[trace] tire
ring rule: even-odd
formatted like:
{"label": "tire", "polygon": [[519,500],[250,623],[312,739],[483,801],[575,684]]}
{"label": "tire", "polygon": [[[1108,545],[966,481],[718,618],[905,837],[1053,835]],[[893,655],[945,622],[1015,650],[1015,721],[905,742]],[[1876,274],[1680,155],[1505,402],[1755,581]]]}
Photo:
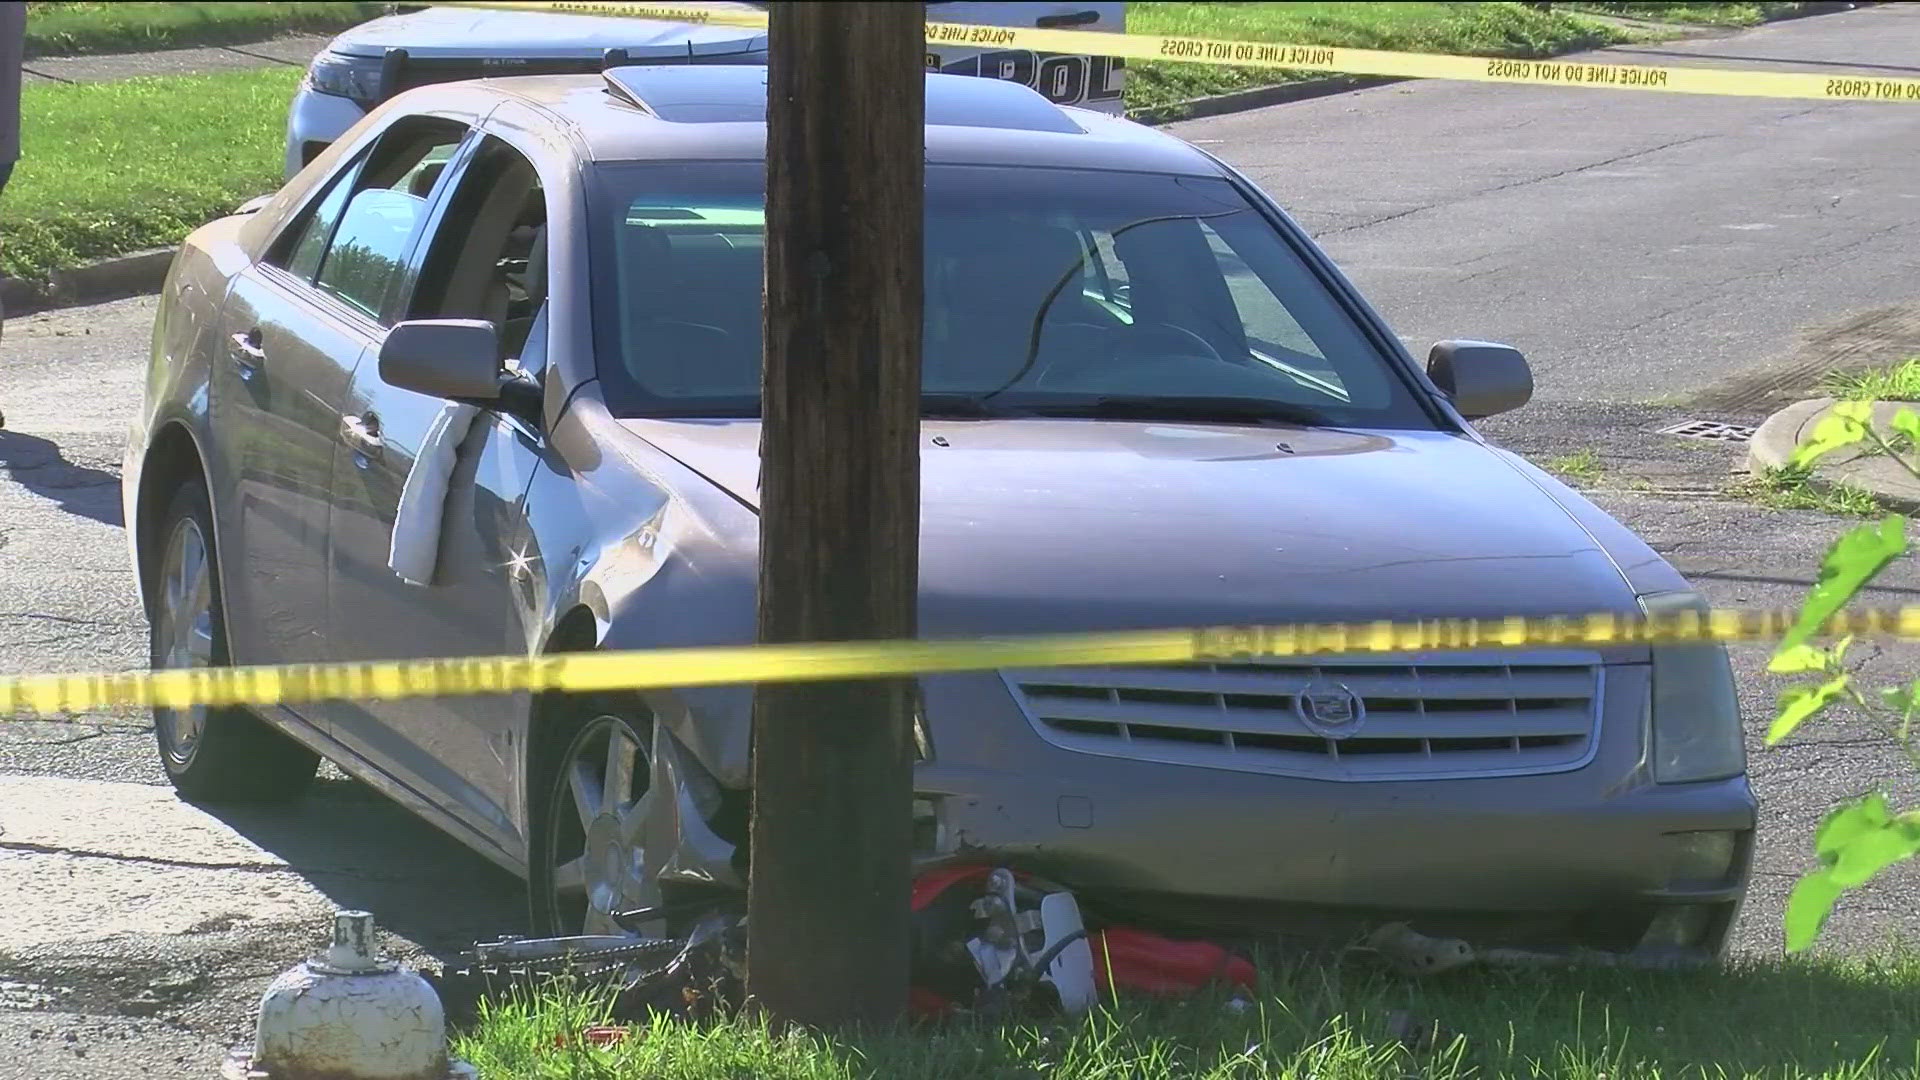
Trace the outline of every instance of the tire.
{"label": "tire", "polygon": [[[609,917],[610,912],[650,907],[662,903],[658,885],[641,859],[640,828],[650,810],[651,722],[634,718],[630,707],[595,697],[579,697],[556,705],[557,720],[544,725],[532,770],[528,889],[530,929],[537,937],[624,933]],[[622,755],[628,758],[625,787],[615,792],[611,763],[615,738],[622,743]],[[630,879],[616,885],[610,869],[617,866],[631,871]],[[590,824],[581,806],[590,804],[599,810]],[[574,864],[577,874],[562,874],[562,864]],[[665,931],[664,924],[647,929]]]}
{"label": "tire", "polygon": [[[280,802],[298,797],[317,772],[319,756],[242,707],[177,709],[154,708],[156,746],[161,763],[176,791],[189,802]],[[210,503],[203,484],[195,480],[175,491],[163,518],[160,547],[148,567],[150,664],[153,669],[230,665]]]}

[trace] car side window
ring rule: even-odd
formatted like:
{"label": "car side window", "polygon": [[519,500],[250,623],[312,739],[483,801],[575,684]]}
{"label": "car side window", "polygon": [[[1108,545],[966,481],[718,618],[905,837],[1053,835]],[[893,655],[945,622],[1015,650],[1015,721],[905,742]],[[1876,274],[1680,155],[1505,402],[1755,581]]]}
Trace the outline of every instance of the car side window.
{"label": "car side window", "polygon": [[419,117],[400,121],[384,135],[356,179],[323,253],[313,280],[316,288],[377,320],[386,321],[412,286],[408,258],[440,175],[468,132],[465,125],[442,119]]}
{"label": "car side window", "polygon": [[1202,222],[1201,228],[1225,277],[1236,308],[1244,324],[1251,343],[1268,351],[1284,350],[1322,362],[1324,368],[1325,356],[1284,302],[1269,289],[1224,238]]}
{"label": "car side window", "polygon": [[544,342],[529,342],[529,334],[545,302],[549,245],[544,192],[537,170],[526,157],[500,138],[485,135],[448,199],[421,266],[419,281],[407,309],[407,319],[450,318],[490,320],[501,333],[502,359],[518,360],[527,371],[544,361]]}
{"label": "car side window", "polygon": [[1131,315],[1127,307],[1130,296],[1130,280],[1125,266],[1120,260],[1115,250],[1111,234],[1103,230],[1088,232],[1084,239],[1093,252],[1087,263],[1087,286],[1089,298],[1099,302],[1123,322],[1131,323]]}
{"label": "car side window", "polygon": [[334,180],[330,188],[312,212],[308,214],[283,262],[284,268],[304,281],[311,281],[318,269],[323,255],[346,202],[356,169],[350,167]]}

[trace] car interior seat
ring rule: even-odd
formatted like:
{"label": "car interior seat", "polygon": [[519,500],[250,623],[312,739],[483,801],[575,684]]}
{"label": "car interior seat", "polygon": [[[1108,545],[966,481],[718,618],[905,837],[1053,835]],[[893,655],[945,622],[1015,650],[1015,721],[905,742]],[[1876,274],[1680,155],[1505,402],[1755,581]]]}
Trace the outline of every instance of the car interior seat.
{"label": "car interior seat", "polygon": [[503,274],[501,294],[498,300],[502,314],[498,324],[502,330],[503,359],[518,359],[524,350],[531,325],[546,299],[548,258],[547,241],[547,224],[543,221],[530,228],[523,271],[518,275],[518,282],[512,282],[512,274]]}
{"label": "car interior seat", "polygon": [[[925,353],[926,386],[935,390],[992,390],[1023,373],[1030,377],[1065,357],[1082,355],[1099,341],[1107,317],[1086,300],[1081,283],[1088,257],[1080,235],[1067,227],[1001,219],[965,219],[931,222],[927,239],[928,308]],[[1036,323],[1041,334],[1034,350]]]}
{"label": "car interior seat", "polygon": [[1114,239],[1115,252],[1128,268],[1132,279],[1131,306],[1137,325],[1165,324],[1183,330],[1206,342],[1224,361],[1244,363],[1249,353],[1244,326],[1219,261],[1197,221],[1186,220],[1155,221],[1117,233]]}
{"label": "car interior seat", "polygon": [[663,231],[650,225],[625,225],[619,238],[620,288],[619,302],[625,358],[631,375],[648,393],[662,397],[733,396],[758,392],[758,352],[740,347],[728,329],[682,318],[687,295],[676,266],[674,241]]}
{"label": "car interior seat", "polygon": [[436,183],[446,167],[447,162],[436,162],[421,167],[409,184],[409,193],[419,198],[424,199],[430,196]]}

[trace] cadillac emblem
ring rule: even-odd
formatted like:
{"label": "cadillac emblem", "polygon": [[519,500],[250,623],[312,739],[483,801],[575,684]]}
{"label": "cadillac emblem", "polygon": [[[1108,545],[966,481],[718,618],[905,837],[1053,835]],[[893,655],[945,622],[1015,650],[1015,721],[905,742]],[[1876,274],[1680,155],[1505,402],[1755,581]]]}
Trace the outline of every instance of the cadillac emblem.
{"label": "cadillac emblem", "polygon": [[1361,699],[1345,686],[1316,679],[1301,690],[1295,698],[1294,711],[1305,727],[1321,737],[1337,740],[1344,739],[1356,733],[1365,718],[1365,707]]}

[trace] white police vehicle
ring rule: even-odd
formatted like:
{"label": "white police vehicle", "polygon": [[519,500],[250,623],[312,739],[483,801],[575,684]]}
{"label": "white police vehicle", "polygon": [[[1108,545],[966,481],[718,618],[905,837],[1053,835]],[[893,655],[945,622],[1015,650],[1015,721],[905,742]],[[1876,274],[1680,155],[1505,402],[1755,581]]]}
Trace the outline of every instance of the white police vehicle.
{"label": "white police vehicle", "polygon": [[[284,173],[289,178],[378,104],[403,90],[426,84],[511,75],[589,73],[633,63],[765,63],[765,31],[736,26],[659,22],[625,18],[450,7],[430,7],[375,19],[340,33],[314,60],[289,110]],[[929,45],[926,60],[930,70],[1008,80],[1036,89],[1052,102],[1121,115],[1125,60],[1116,57],[1038,54],[1028,50]],[[1124,33],[1126,4],[1070,2],[933,2],[927,4],[928,18],[943,22]],[[701,5],[720,9],[765,10],[766,3],[717,3]]]}

